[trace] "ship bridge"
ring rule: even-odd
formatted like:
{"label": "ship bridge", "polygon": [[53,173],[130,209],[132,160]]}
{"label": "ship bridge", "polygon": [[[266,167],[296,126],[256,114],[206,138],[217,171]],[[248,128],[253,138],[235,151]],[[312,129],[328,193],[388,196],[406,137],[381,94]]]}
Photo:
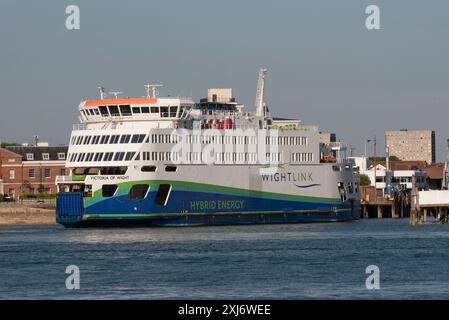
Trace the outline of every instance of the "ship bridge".
{"label": "ship bridge", "polygon": [[194,105],[194,101],[189,98],[107,98],[101,99],[82,101],[79,106],[80,116],[80,122],[83,124],[89,124],[109,122],[138,121],[169,121],[185,119],[190,110]]}

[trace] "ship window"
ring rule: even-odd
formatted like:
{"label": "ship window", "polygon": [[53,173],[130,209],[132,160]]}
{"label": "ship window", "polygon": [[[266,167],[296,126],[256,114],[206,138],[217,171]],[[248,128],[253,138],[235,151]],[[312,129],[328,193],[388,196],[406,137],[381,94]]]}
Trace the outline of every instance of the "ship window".
{"label": "ship window", "polygon": [[165,169],[166,172],[176,172],[177,170],[177,166],[166,166]]}
{"label": "ship window", "polygon": [[149,113],[150,112],[149,107],[142,107],[141,109],[142,113]]}
{"label": "ship window", "polygon": [[101,137],[100,144],[107,144],[110,136],[109,135],[105,135]]}
{"label": "ship window", "polygon": [[94,161],[101,161],[102,158],[104,153],[102,152],[98,153],[96,153],[95,156]]}
{"label": "ship window", "polygon": [[102,116],[105,117],[109,116],[109,114],[108,110],[106,106],[99,106],[99,109]]}
{"label": "ship window", "polygon": [[103,161],[111,161],[113,157],[113,152],[109,152],[105,153],[105,155]]}
{"label": "ship window", "polygon": [[80,153],[78,157],[78,162],[83,162],[84,161],[85,153]]}
{"label": "ship window", "polygon": [[131,136],[132,135],[122,135],[120,141],[120,143],[129,143]]}
{"label": "ship window", "polygon": [[167,107],[160,107],[161,115],[161,117],[169,117],[169,108]]}
{"label": "ship window", "polygon": [[88,162],[91,161],[94,155],[94,153],[88,153],[86,157],[86,161]]}
{"label": "ship window", "polygon": [[122,161],[124,157],[125,153],[126,152],[117,152],[114,157],[114,161]]}
{"label": "ship window", "polygon": [[91,137],[92,136],[85,136],[83,143],[85,145],[90,143]]}
{"label": "ship window", "polygon": [[132,138],[131,143],[142,143],[144,141],[145,135],[143,134],[139,135],[133,135]]}
{"label": "ship window", "polygon": [[109,143],[110,144],[117,144],[119,140],[120,136],[121,135],[112,135],[110,140]]}
{"label": "ship window", "polygon": [[132,111],[134,114],[138,114],[141,113],[140,107],[134,107],[133,106]]}
{"label": "ship window", "polygon": [[141,171],[144,172],[155,172],[157,168],[156,166],[142,166]]}
{"label": "ship window", "polygon": [[95,114],[95,115],[99,115],[99,112],[97,108],[94,108],[93,110]]}
{"label": "ship window", "polygon": [[120,116],[119,110],[117,105],[112,105],[108,106],[111,116]]}
{"label": "ship window", "polygon": [[157,113],[159,113],[159,107],[156,107],[154,106],[150,108],[152,114]]}
{"label": "ship window", "polygon": [[120,113],[121,111],[122,116],[131,116],[131,109],[130,105],[120,105],[119,107],[120,109]]}
{"label": "ship window", "polygon": [[102,188],[102,196],[105,197],[112,197],[115,193],[118,188],[118,186],[114,184],[115,185],[103,185]]}
{"label": "ship window", "polygon": [[125,161],[129,161],[130,160],[134,157],[135,153],[136,152],[127,152],[126,154]]}
{"label": "ship window", "polygon": [[176,117],[178,107],[177,106],[173,106],[169,108],[170,112],[170,117]]}
{"label": "ship window", "polygon": [[127,167],[102,167],[100,170],[101,174],[104,175],[124,175],[127,171]]}
{"label": "ship window", "polygon": [[167,204],[169,196],[171,189],[171,185],[169,184],[160,184],[156,195],[155,202],[156,204],[164,206]]}
{"label": "ship window", "polygon": [[92,144],[98,144],[99,140],[100,140],[100,136],[94,136],[92,142]]}
{"label": "ship window", "polygon": [[147,194],[149,189],[149,185],[147,184],[138,184],[132,186],[128,194],[128,198],[131,199],[143,199],[145,198]]}

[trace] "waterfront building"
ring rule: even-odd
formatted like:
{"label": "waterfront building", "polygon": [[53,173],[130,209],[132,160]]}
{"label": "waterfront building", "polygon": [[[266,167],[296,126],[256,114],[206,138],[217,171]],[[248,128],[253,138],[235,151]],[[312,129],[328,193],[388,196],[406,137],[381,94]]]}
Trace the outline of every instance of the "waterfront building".
{"label": "waterfront building", "polygon": [[4,148],[0,148],[0,193],[10,195],[17,199],[23,194],[33,194],[42,193],[53,194],[57,192],[55,182],[56,176],[64,176],[68,173],[65,167],[68,146],[53,146],[41,145],[39,146],[12,146]]}
{"label": "waterfront building", "polygon": [[398,131],[386,131],[385,135],[386,143],[386,147],[388,147],[390,155],[395,156],[401,160],[422,160],[428,163],[435,163],[435,132],[430,130],[412,130],[402,129]]}

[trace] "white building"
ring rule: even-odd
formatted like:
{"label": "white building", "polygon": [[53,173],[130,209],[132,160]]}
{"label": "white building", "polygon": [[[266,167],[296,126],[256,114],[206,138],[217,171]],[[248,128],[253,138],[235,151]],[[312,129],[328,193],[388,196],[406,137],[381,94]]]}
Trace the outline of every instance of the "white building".
{"label": "white building", "polygon": [[359,173],[368,176],[371,182],[371,186],[376,186],[377,196],[384,196],[392,193],[396,190],[411,190],[413,177],[414,175],[416,178],[416,185],[418,189],[422,189],[426,188],[426,172],[421,170],[389,170],[383,164],[378,164],[374,167],[366,157],[349,157],[354,160],[356,170],[358,169]]}

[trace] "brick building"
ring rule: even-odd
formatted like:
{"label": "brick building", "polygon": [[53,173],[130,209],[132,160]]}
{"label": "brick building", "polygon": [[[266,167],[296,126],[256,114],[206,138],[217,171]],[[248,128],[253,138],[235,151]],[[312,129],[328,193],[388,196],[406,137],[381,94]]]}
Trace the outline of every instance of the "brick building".
{"label": "brick building", "polygon": [[56,193],[57,191],[55,184],[55,180],[56,176],[67,175],[68,171],[65,167],[65,162],[68,146],[15,146],[13,147],[0,148],[0,193],[12,195],[16,200],[21,194],[28,193],[34,194],[37,193]]}

